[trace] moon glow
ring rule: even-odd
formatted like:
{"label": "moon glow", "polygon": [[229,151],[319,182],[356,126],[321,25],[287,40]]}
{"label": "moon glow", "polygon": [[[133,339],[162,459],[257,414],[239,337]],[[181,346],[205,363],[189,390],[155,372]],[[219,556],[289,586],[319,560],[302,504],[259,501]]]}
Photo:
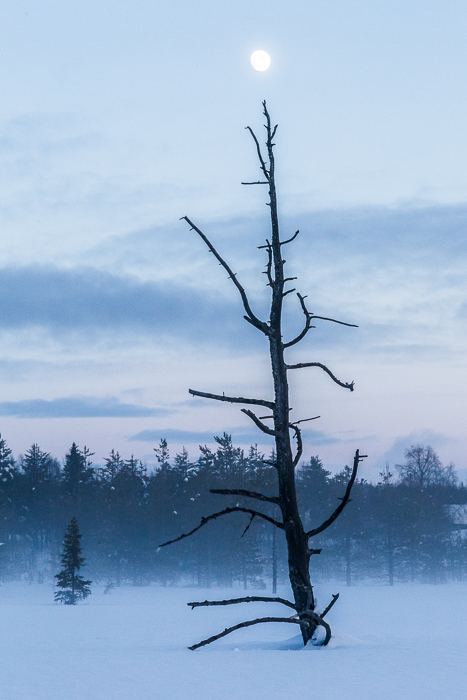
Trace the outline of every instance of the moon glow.
{"label": "moon glow", "polygon": [[251,65],[255,70],[260,72],[264,71],[268,69],[271,63],[271,59],[269,55],[266,51],[258,50],[253,52],[250,58]]}

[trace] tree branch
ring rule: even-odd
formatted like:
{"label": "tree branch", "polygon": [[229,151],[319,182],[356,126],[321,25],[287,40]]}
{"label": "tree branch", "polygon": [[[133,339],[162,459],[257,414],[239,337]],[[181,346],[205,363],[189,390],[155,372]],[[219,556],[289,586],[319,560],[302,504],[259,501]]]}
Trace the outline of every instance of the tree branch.
{"label": "tree branch", "polygon": [[267,434],[272,436],[276,436],[276,431],[270,428],[260,421],[260,419],[251,411],[247,409],[241,409],[241,411],[251,418],[251,419],[261,431]]}
{"label": "tree branch", "polygon": [[311,315],[311,319],[315,319],[324,320],[332,322],[349,327],[359,328],[358,327],[358,325],[348,323],[340,321],[335,319],[324,317],[319,316],[312,314]]}
{"label": "tree branch", "polygon": [[307,297],[301,295],[297,293],[304,314],[306,319],[304,328],[293,340],[283,345],[284,348],[290,347],[295,344],[304,338],[310,329],[316,327],[311,325],[311,321],[315,319],[323,320],[332,322],[349,327],[358,327],[357,325],[344,322],[331,318],[318,316],[308,311],[305,304],[304,299]]}
{"label": "tree branch", "polygon": [[321,416],[317,416],[306,419],[302,419],[297,421],[295,421],[290,425],[297,425],[303,422],[307,422],[313,420],[319,419],[320,417]]}
{"label": "tree branch", "polygon": [[229,266],[220,255],[205,235],[187,216],[185,216],[180,218],[186,220],[193,230],[195,230],[205,243],[210,251],[224,268],[228,273],[230,278],[239,291],[245,311],[251,322],[255,327],[262,331],[266,335],[270,334],[268,324],[258,319],[252,311],[245,291],[241,284],[238,281],[235,275]]}
{"label": "tree branch", "polygon": [[352,473],[350,479],[347,485],[346,491],[339,505],[328,519],[318,527],[306,533],[307,538],[313,537],[327,529],[339,516],[350,499],[350,494],[356,477],[359,463],[368,455],[360,455],[357,449],[354,459]]}
{"label": "tree branch", "polygon": [[253,515],[255,514],[251,515],[250,520],[244,530],[241,536],[241,538],[243,538],[245,534],[246,534],[253,522],[255,515]]}
{"label": "tree branch", "polygon": [[224,631],[207,639],[202,641],[199,643],[189,647],[190,650],[194,650],[201,647],[209,644],[239,629],[248,627],[257,624],[269,622],[282,622],[298,624],[305,624],[309,625],[311,623],[301,621],[294,617],[287,618],[281,617],[265,617],[240,623],[224,630]]}
{"label": "tree branch", "polygon": [[344,383],[337,379],[335,376],[324,364],[315,362],[309,363],[300,363],[293,365],[286,365],[286,369],[297,369],[311,367],[318,367],[322,369],[332,378],[335,383],[344,388],[350,389],[351,393],[354,389],[354,382],[348,383]]}
{"label": "tree branch", "polygon": [[324,620],[323,621],[323,616],[318,615],[315,613],[313,613],[313,618],[317,625],[320,626],[324,627],[324,628],[326,632],[325,640],[323,642],[320,646],[327,646],[331,638],[331,629],[328,623]]}
{"label": "tree branch", "polygon": [[284,529],[284,524],[269,516],[249,508],[235,506],[202,518],[200,525],[199,525],[189,532],[185,533],[174,539],[159,545],[159,547],[164,547],[191,536],[210,521],[227,514],[235,512],[242,512],[257,516],[262,518],[274,525],[280,529]]}
{"label": "tree branch", "polygon": [[274,409],[274,402],[258,399],[252,399],[241,397],[231,397],[223,395],[217,395],[213,394],[189,389],[189,393],[194,396],[232,403],[236,403],[258,405],[264,406],[269,408]]}
{"label": "tree branch", "polygon": [[233,604],[255,602],[275,602],[283,604],[296,611],[295,605],[291,602],[285,599],[277,597],[276,598],[263,596],[247,596],[248,597],[217,601],[208,601],[187,603],[193,610],[195,607],[206,606],[229,605]]}
{"label": "tree branch", "polygon": [[292,340],[287,343],[284,343],[283,346],[285,348],[291,347],[302,340],[313,326],[311,326],[311,321],[312,315],[306,307],[304,299],[306,298],[297,292],[298,297],[305,317],[305,325],[302,331]]}
{"label": "tree branch", "polygon": [[262,156],[260,146],[258,140],[251,127],[247,126],[246,128],[250,133],[255,142],[261,169],[267,180],[269,185],[270,179],[270,175],[268,170],[267,170],[265,162]]}
{"label": "tree branch", "polygon": [[[310,626],[310,625],[321,626],[326,630],[325,640],[323,641],[322,646],[326,646],[331,638],[331,629],[328,623],[319,615],[311,611],[307,611],[305,619],[302,616],[301,620],[297,615],[289,617],[265,617],[243,622],[226,629],[220,633],[189,647],[191,651],[209,644],[239,629],[248,627],[257,624],[269,622],[282,622]],[[287,605],[288,601],[281,601]]]}
{"label": "tree branch", "polygon": [[303,452],[303,444],[301,435],[301,431],[296,424],[290,423],[289,427],[294,430],[295,436],[297,443],[297,452],[293,461],[293,468],[295,468],[298,464]]}
{"label": "tree branch", "polygon": [[272,248],[270,243],[266,238],[267,245],[263,247],[267,248],[268,256],[268,262],[266,266],[266,272],[268,279],[269,286],[273,287],[274,281],[272,277],[272,269],[273,255]]}
{"label": "tree branch", "polygon": [[293,236],[287,240],[281,242],[280,245],[284,245],[289,243],[293,241],[298,235],[299,234],[299,230],[297,230]]}
{"label": "tree branch", "polygon": [[339,594],[332,594],[332,600],[319,617],[324,618],[331,609],[333,606],[337,601],[339,597]]}
{"label": "tree branch", "polygon": [[241,185],[261,185],[265,184],[267,185],[270,183],[267,181],[257,181],[253,182],[241,182]]}
{"label": "tree branch", "polygon": [[223,495],[232,495],[243,496],[277,504],[279,503],[279,498],[275,496],[266,496],[260,493],[247,490],[243,489],[210,489],[211,493]]}

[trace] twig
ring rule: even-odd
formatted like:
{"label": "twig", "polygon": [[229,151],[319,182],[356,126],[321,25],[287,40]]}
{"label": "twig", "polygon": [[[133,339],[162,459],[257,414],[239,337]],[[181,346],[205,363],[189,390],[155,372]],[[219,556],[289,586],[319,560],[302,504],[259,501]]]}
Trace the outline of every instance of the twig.
{"label": "twig", "polygon": [[276,431],[270,428],[263,423],[261,421],[253,412],[247,409],[241,409],[241,411],[251,418],[251,419],[260,430],[265,433],[271,436],[276,436]]}
{"label": "twig", "polygon": [[195,230],[205,243],[209,249],[228,273],[230,278],[239,291],[243,304],[244,308],[249,319],[252,324],[266,335],[269,335],[269,328],[268,324],[258,319],[252,311],[245,291],[241,284],[237,280],[236,276],[205,235],[186,215],[180,219],[186,220],[193,230]]}
{"label": "twig", "polygon": [[200,524],[188,533],[185,533],[174,539],[159,545],[159,547],[164,547],[191,536],[210,521],[227,514],[235,512],[243,512],[251,515],[253,514],[264,519],[279,528],[284,530],[284,524],[267,515],[249,508],[236,506],[234,507],[230,507],[206,517],[203,517]]}
{"label": "twig", "polygon": [[321,416],[317,416],[306,419],[302,419],[297,421],[295,421],[289,425],[293,426],[297,425],[303,422],[307,422],[313,420],[319,419],[320,417]]}
{"label": "twig", "polygon": [[242,539],[249,529],[254,519],[255,515],[256,514],[252,514],[249,522],[245,528],[241,536]]}
{"label": "twig", "polygon": [[324,371],[332,378],[335,383],[344,388],[350,389],[351,393],[354,389],[354,380],[350,383],[346,383],[342,382],[330,371],[328,367],[321,363],[315,362],[308,363],[299,363],[292,365],[285,365],[288,370],[304,368],[311,367],[319,367]]}
{"label": "twig", "polygon": [[293,468],[295,469],[299,462],[303,452],[303,444],[301,434],[301,430],[297,426],[297,424],[290,423],[289,427],[294,430],[295,436],[297,443],[297,452],[293,460]]}
{"label": "twig", "polygon": [[196,607],[207,606],[228,605],[246,602],[246,603],[253,602],[275,602],[283,604],[296,611],[296,606],[291,602],[285,599],[277,597],[275,598],[263,596],[248,596],[246,597],[226,600],[216,601],[190,602],[187,605],[192,607],[193,610]]}
{"label": "twig", "polygon": [[270,174],[266,167],[265,161],[262,156],[260,146],[258,140],[250,126],[244,127],[249,131],[251,135],[254,140],[256,147],[261,169],[266,178],[269,185],[270,181]]}
{"label": "twig", "polygon": [[299,234],[299,230],[297,230],[293,236],[287,240],[281,242],[280,245],[284,245],[289,243],[293,241],[297,236]]}
{"label": "twig", "polygon": [[270,243],[266,238],[267,246],[268,258],[268,262],[266,268],[266,273],[268,278],[268,282],[272,289],[274,282],[274,281],[272,277],[272,269],[273,255],[272,248]]}
{"label": "twig", "polygon": [[332,322],[349,327],[358,328],[359,326],[357,325],[344,322],[335,319],[324,317],[319,316],[312,314],[310,319],[316,319],[328,321]]}
{"label": "twig", "polygon": [[305,316],[305,325],[301,332],[292,340],[288,342],[283,344],[283,347],[286,348],[290,347],[296,344],[302,340],[313,326],[311,326],[311,319],[312,315],[307,308],[304,300],[306,297],[297,292],[297,296],[299,299],[302,310]]}
{"label": "twig", "polygon": [[223,495],[230,495],[243,496],[277,504],[279,503],[279,498],[275,496],[266,496],[260,493],[246,490],[244,489],[210,489],[211,493]]}

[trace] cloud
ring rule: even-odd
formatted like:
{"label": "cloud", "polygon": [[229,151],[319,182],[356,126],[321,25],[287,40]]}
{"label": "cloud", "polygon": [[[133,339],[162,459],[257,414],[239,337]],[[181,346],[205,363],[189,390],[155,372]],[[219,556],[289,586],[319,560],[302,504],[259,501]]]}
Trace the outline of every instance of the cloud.
{"label": "cloud", "polygon": [[210,432],[195,431],[171,429],[144,430],[128,438],[129,441],[137,441],[159,443],[161,439],[165,439],[169,442],[185,443],[189,444],[196,443],[202,444],[209,443],[214,443],[214,433]]}
{"label": "cloud", "polygon": [[[453,318],[465,312],[465,261],[464,231],[467,225],[467,206],[459,206],[393,210],[380,208],[304,213],[282,218],[284,237],[300,226],[301,233],[293,244],[286,247],[289,272],[298,275],[297,289],[308,296],[311,311],[360,325],[359,329],[348,329],[320,320],[309,336],[315,349],[332,348],[410,358],[436,356],[443,352],[463,351],[464,340],[454,333]],[[197,238],[188,246],[190,233],[175,232],[175,227],[158,227],[109,238],[108,242],[88,251],[87,265],[65,269],[52,265],[2,268],[0,278],[0,330],[43,328],[62,341],[79,335],[89,343],[101,336],[131,339],[131,335],[214,346],[229,345],[236,353],[245,348],[253,352],[264,346],[264,338],[244,322],[242,305],[236,291]],[[238,218],[209,222],[204,227],[249,292],[252,305],[260,317],[268,317],[267,291],[264,284],[262,251],[254,251],[267,234],[267,220]],[[295,295],[287,296],[284,317],[284,338],[291,338],[302,328],[303,316]]]}
{"label": "cloud", "polygon": [[[221,436],[224,431],[219,431],[217,433],[171,429],[144,430],[128,438],[129,441],[137,441],[157,443],[163,438],[180,444],[215,444],[214,435]],[[246,430],[242,428],[225,429],[225,432],[231,435],[234,444],[265,444],[272,441],[259,432],[252,430]],[[303,432],[304,438],[313,440],[314,445],[333,444],[341,441],[337,438],[333,438],[320,431],[307,430]]]}
{"label": "cloud", "polygon": [[[284,238],[300,228],[300,234],[292,244],[285,247],[288,274],[299,277],[293,284],[303,294],[308,294],[308,304],[315,313],[358,324],[359,330],[345,330],[325,322],[317,322],[318,328],[312,334],[314,343],[321,345],[356,344],[388,350],[392,345],[403,352],[402,344],[412,351],[416,342],[421,346],[453,343],[444,341],[445,333],[437,333],[437,326],[465,312],[465,288],[467,205],[400,208],[372,207],[288,214],[280,219]],[[232,299],[235,291],[194,233],[185,230],[182,221],[169,227],[155,227],[112,238],[92,251],[91,256],[102,266],[107,259],[111,268],[150,277],[156,249],[164,262],[156,273],[171,281],[174,287],[189,289],[207,300],[220,294]],[[196,221],[236,272],[260,317],[268,313],[267,291],[264,285],[264,251],[255,250],[268,235],[268,218],[255,216]],[[300,326],[303,318],[296,297],[293,293],[285,301],[284,327],[287,338]],[[241,307],[230,303],[231,313],[242,314]],[[225,315],[220,317],[219,329],[231,320]]]}
{"label": "cloud", "polygon": [[166,409],[145,407],[132,404],[122,403],[116,398],[112,397],[101,399],[90,397],[65,397],[52,400],[35,399],[12,402],[0,402],[0,416],[14,416],[20,418],[88,418],[121,417],[129,418],[140,417],[163,416],[169,415],[174,412]]}
{"label": "cloud", "polygon": [[[352,274],[352,263],[357,259],[364,260],[370,274],[374,262],[385,267],[392,262],[408,267],[435,264],[467,257],[465,245],[465,232],[467,225],[467,204],[446,206],[389,208],[385,207],[364,207],[348,209],[334,209],[283,215],[281,219],[282,236],[286,238],[299,228],[300,233],[293,243],[285,248],[290,269],[297,262],[303,262],[312,278],[323,262],[331,270],[342,262],[348,262],[348,275]],[[185,222],[176,222],[168,226],[156,226],[109,238],[92,250],[93,257],[111,262],[123,269],[138,267],[154,267],[154,255],[161,249],[165,258],[173,249],[176,256],[189,261],[202,256],[208,266],[213,266],[196,234],[187,229]],[[197,217],[196,222],[224,257],[237,266],[250,270],[256,261],[258,269],[263,269],[264,251],[258,253],[255,246],[262,245],[270,233],[268,218],[253,215],[210,220],[207,216],[202,220]],[[249,255],[244,255],[247,245]]]}
{"label": "cloud", "polygon": [[0,329],[18,329],[28,327],[42,327],[54,334],[85,333],[90,330],[101,332],[135,332],[153,336],[165,335],[192,337],[197,340],[208,338],[213,342],[225,340],[226,336],[245,332],[245,323],[242,319],[240,303],[235,304],[217,295],[180,288],[169,282],[142,282],[134,277],[122,277],[90,268],[64,270],[53,266],[31,266],[22,268],[3,268],[0,275]]}

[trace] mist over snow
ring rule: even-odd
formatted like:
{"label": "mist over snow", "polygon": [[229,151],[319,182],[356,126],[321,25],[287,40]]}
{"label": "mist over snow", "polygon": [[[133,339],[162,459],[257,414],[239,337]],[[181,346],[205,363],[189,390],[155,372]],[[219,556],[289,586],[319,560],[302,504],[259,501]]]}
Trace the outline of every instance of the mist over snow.
{"label": "mist over snow", "polygon": [[[208,647],[192,652],[186,646],[252,615],[277,614],[277,605],[252,603],[244,610],[220,608],[189,610],[187,601],[231,595],[232,590],[152,588],[119,588],[104,596],[104,587],[96,587],[86,604],[68,608],[53,603],[53,590],[48,586],[9,584],[0,586],[0,607],[4,629],[0,642],[1,657],[0,678],[3,696],[9,700],[60,700],[134,699],[201,700],[236,700],[280,700],[285,697],[308,696],[311,689],[337,699],[362,700],[409,698],[416,700],[435,700],[443,694],[451,700],[464,699],[467,676],[465,660],[466,634],[462,616],[456,613],[462,609],[465,596],[464,585],[389,587],[371,586],[341,590],[341,598],[332,613],[335,635],[328,648],[302,647],[289,625],[269,624],[240,630]],[[320,585],[317,594],[327,600],[336,586]],[[449,621],[444,628],[433,624],[433,609],[440,620]]]}
{"label": "mist over snow", "polygon": [[[465,88],[467,4],[456,1],[237,0],[233,3],[131,0],[4,0],[0,5],[0,533],[0,695],[7,700],[293,700],[317,696],[338,700],[464,700],[467,684],[465,607],[467,443],[465,426],[467,334],[467,92]],[[188,602],[270,592],[277,577],[279,596],[291,595],[285,538],[272,536],[271,523],[244,506],[245,489],[277,494],[277,473],[266,461],[275,443],[233,405],[190,396],[187,390],[271,400],[273,395],[268,342],[244,317],[239,291],[183,217],[188,217],[204,232],[244,286],[256,317],[266,320],[270,309],[264,245],[271,231],[266,187],[241,185],[262,177],[249,127],[264,141],[263,99],[278,129],[273,139],[281,241],[300,234],[283,249],[287,276],[315,315],[359,326],[353,328],[316,318],[304,342],[287,349],[287,363],[322,362],[348,389],[338,386],[318,367],[288,371],[292,421],[302,421],[304,449],[296,474],[299,515],[323,553],[311,559],[311,580],[321,613],[337,591],[341,596],[328,615],[333,634],[328,648],[301,647],[296,623],[255,625],[192,653],[187,647],[249,617],[278,614],[275,602],[189,610]],[[64,529],[77,516],[91,595],[77,607],[53,603]],[[306,319],[295,292],[284,297],[284,341],[299,334]],[[335,523],[329,517],[344,503],[353,455],[368,455],[359,468],[350,503]],[[249,56],[261,49],[272,58],[268,71],[253,71]],[[416,456],[430,456],[432,473],[415,479]],[[211,522],[226,486],[234,490],[223,502],[229,517]],[[193,537],[177,539],[201,523],[208,525]],[[268,513],[279,507],[273,497],[265,498]]]}

